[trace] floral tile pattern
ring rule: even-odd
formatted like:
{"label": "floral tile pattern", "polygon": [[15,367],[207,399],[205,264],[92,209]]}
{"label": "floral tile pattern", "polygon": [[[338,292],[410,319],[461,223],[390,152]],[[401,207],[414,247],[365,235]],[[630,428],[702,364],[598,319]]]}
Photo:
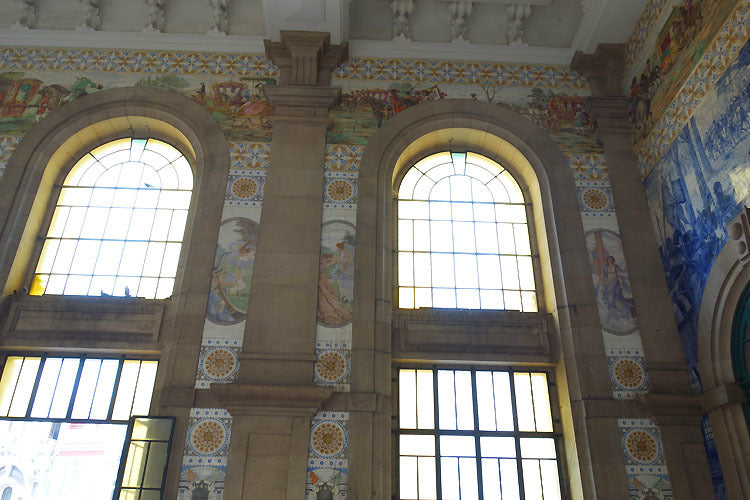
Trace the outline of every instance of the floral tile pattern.
{"label": "floral tile pattern", "polygon": [[223,493],[232,420],[231,416],[226,410],[218,408],[192,408],[188,420],[188,428],[178,491],[178,500],[189,500],[195,498],[209,498],[221,500]]}
{"label": "floral tile pattern", "polygon": [[338,144],[327,144],[325,151],[325,170],[340,171],[354,171],[358,170],[364,148],[362,145]]}
{"label": "floral tile pattern", "polygon": [[229,338],[221,339],[203,337],[200,350],[198,367],[195,387],[198,389],[205,389],[210,388],[210,383],[231,383],[236,381],[239,369],[239,355],[241,348],[241,341]]}
{"label": "floral tile pattern", "polygon": [[323,411],[314,417],[311,423],[309,455],[308,460],[306,490],[306,500],[316,500],[322,498],[346,498],[347,494],[348,462],[349,412],[331,412]]}
{"label": "floral tile pattern", "polygon": [[[625,62],[625,73],[628,74],[635,64],[647,40],[652,33],[657,22],[670,0],[649,0],[626,43]],[[630,79],[626,77],[626,82]]]}
{"label": "floral tile pattern", "polygon": [[655,423],[649,419],[618,419],[622,449],[626,459],[626,474],[632,499],[639,499],[654,498],[662,500],[672,500],[672,492],[662,445],[661,435]]}
{"label": "floral tile pattern", "polygon": [[376,80],[396,80],[406,82],[424,82],[438,84],[487,84],[503,86],[588,89],[588,86],[584,78],[566,66],[559,65],[451,62],[434,60],[382,59],[359,58],[353,57],[333,72],[334,78],[343,79]]}
{"label": "floral tile pattern", "polygon": [[570,168],[573,172],[574,177],[576,181],[604,181],[608,179],[607,165],[604,154],[582,153],[571,153],[567,155]]}

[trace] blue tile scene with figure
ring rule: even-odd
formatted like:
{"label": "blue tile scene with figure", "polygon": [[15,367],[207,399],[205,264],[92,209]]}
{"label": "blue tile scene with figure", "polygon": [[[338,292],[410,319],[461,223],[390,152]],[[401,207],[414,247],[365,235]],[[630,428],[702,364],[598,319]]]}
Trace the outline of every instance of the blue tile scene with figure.
{"label": "blue tile scene with figure", "polygon": [[726,226],[738,213],[750,194],[750,177],[747,172],[750,165],[750,43],[746,43],[737,58],[706,96],[684,128],[645,180],[647,198],[684,351],[691,373],[691,383],[696,391],[700,391],[697,344],[698,322],[703,290],[716,257],[728,239]]}

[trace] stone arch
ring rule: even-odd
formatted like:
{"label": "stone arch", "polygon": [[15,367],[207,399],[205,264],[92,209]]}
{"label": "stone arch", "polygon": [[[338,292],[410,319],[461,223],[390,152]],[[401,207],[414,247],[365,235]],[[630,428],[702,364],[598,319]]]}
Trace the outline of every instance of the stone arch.
{"label": "stone arch", "polygon": [[[584,376],[595,386],[593,391],[609,398],[610,390],[605,376],[607,369],[575,184],[566,157],[548,134],[517,113],[486,103],[469,100],[442,100],[414,106],[393,117],[372,137],[364,151],[359,171],[355,276],[355,303],[353,329],[352,391],[390,394],[390,371],[392,294],[393,182],[403,167],[425,155],[442,150],[470,150],[491,158],[510,170],[526,188],[534,207],[533,218],[540,257],[544,306],[554,318],[557,347],[555,365],[559,379],[567,381],[568,392],[560,395],[570,483],[573,497],[596,497],[589,447],[580,435],[576,446],[573,425],[583,425],[569,412],[571,399],[568,395],[578,393],[577,381]],[[352,463],[351,491],[381,491],[380,496],[390,495],[389,467],[382,468],[391,461],[389,446],[372,450],[373,443],[390,443],[390,403],[379,409],[381,424],[373,426],[381,435],[359,436],[352,439],[352,461],[370,460],[368,452],[357,453],[363,445],[373,452],[373,463]],[[372,356],[373,370],[358,372],[360,356]]]}
{"label": "stone arch", "polygon": [[[169,299],[147,303],[134,300],[122,306],[138,312],[156,310],[155,332],[135,339],[116,333],[88,338],[72,338],[44,333],[27,336],[4,332],[0,344],[36,349],[60,349],[159,354],[160,363],[151,406],[152,414],[175,415],[178,420],[166,483],[168,493],[177,486],[185,437],[186,422],[193,399],[195,372],[198,361],[207,299],[229,168],[229,151],[223,131],[207,111],[195,102],[177,93],[147,88],[116,88],[81,97],[51,112],[26,134],[9,160],[0,188],[0,288],[4,293],[0,304],[5,312],[16,299],[7,295],[15,290],[21,291],[38,254],[35,250],[36,238],[49,219],[55,190],[75,161],[94,147],[114,139],[130,136],[153,137],[170,142],[186,156],[193,170],[194,185],[173,294]],[[97,298],[61,297],[20,297],[17,303],[24,307],[35,299],[39,306],[62,312],[87,303],[95,310]]]}
{"label": "stone arch", "polygon": [[713,265],[703,292],[698,325],[698,357],[703,393],[703,409],[708,413],[719,456],[729,498],[750,498],[750,434],[742,405],[746,398],[743,389],[735,382],[732,360],[732,341],[734,317],[743,291],[750,285],[750,253],[748,253],[749,215],[746,207],[728,226],[730,239],[720,252]]}

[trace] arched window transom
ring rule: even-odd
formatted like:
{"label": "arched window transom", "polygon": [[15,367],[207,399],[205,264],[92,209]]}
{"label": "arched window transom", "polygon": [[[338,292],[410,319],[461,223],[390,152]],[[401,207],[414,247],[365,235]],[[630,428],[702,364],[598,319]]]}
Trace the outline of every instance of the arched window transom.
{"label": "arched window transom", "polygon": [[398,193],[398,304],[400,308],[432,307],[436,308],[501,309],[537,312],[537,303],[525,201],[520,187],[511,174],[497,163],[479,154],[441,152],[424,158],[411,167],[402,179]]}
{"label": "arched window transom", "polygon": [[193,173],[187,159],[173,146],[155,139],[124,138],[106,143],[87,153],[73,166],[63,183],[32,283],[30,294],[138,296],[148,298],[166,298],[172,294],[193,185]]}

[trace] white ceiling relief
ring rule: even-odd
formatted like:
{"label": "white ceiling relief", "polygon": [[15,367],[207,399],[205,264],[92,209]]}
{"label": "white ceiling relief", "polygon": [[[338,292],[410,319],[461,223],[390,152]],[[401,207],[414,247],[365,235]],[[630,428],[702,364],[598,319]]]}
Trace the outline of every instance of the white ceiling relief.
{"label": "white ceiling relief", "polygon": [[321,31],[330,33],[332,45],[348,41],[350,55],[357,57],[423,58],[501,62],[568,64],[576,50],[592,53],[599,43],[625,43],[647,0],[127,0],[0,0],[0,46],[49,46],[120,48],[163,50],[192,50],[262,54],[264,38],[279,42],[281,30]]}

